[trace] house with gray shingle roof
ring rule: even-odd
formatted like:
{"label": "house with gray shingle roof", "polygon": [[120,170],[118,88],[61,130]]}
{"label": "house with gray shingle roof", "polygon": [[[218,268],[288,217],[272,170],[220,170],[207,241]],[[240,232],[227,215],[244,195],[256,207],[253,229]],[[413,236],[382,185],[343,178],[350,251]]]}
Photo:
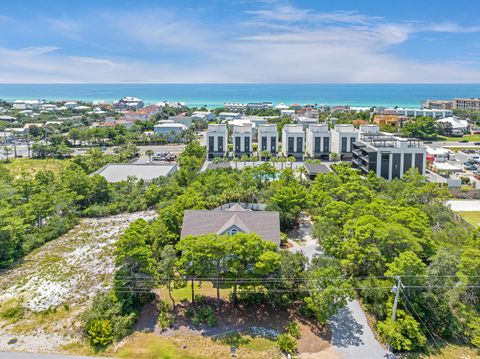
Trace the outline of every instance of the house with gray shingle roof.
{"label": "house with gray shingle roof", "polygon": [[238,204],[236,204],[225,210],[186,210],[184,216],[181,234],[181,238],[191,235],[216,234],[225,235],[233,235],[237,233],[255,233],[263,239],[274,243],[280,246],[280,225],[279,212],[273,211],[254,211],[245,208]]}

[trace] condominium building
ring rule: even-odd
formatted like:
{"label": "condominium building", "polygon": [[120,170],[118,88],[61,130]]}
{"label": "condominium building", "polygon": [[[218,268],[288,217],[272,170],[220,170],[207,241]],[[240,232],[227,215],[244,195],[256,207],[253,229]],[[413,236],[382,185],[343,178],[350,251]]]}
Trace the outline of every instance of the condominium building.
{"label": "condominium building", "polygon": [[390,180],[397,178],[401,178],[406,171],[413,167],[417,168],[421,175],[425,175],[426,157],[426,149],[419,140],[402,138],[375,131],[364,132],[360,131],[359,140],[353,143],[353,152],[352,165],[366,174],[372,171],[378,176]]}
{"label": "condominium building", "polygon": [[277,154],[278,150],[278,139],[277,124],[262,124],[258,126],[258,150],[259,154],[266,151],[272,154]]}
{"label": "condominium building", "polygon": [[393,112],[399,115],[410,117],[424,116],[432,118],[444,118],[453,116],[453,110],[427,109],[423,109],[401,108],[396,108],[394,109],[388,109],[389,113]]}
{"label": "condominium building", "polygon": [[351,158],[352,148],[353,142],[357,141],[358,137],[358,133],[352,124],[336,124],[331,131],[331,152],[339,154],[341,159],[347,159]]}
{"label": "condominium building", "polygon": [[453,100],[454,104],[454,108],[458,110],[480,110],[480,98],[457,98]]}
{"label": "condominium building", "polygon": [[235,156],[240,157],[243,155],[252,155],[252,149],[253,131],[252,124],[244,124],[242,125],[234,125],[233,130],[233,148]]}
{"label": "condominium building", "polygon": [[448,110],[452,110],[454,106],[454,104],[452,100],[427,100],[422,102],[422,109],[429,109]]}
{"label": "condominium building", "polygon": [[257,103],[249,103],[247,104],[247,108],[252,109],[269,109],[273,108],[273,104],[270,102],[259,102]]}
{"label": "condominium building", "polygon": [[329,130],[328,124],[311,124],[306,131],[306,149],[305,151],[307,156],[315,158],[324,158],[328,159],[330,151],[331,139],[331,134]]}
{"label": "condominium building", "polygon": [[206,136],[207,142],[207,148],[208,158],[218,157],[222,157],[226,156],[227,152],[228,129],[226,124],[209,124]]}
{"label": "condominium building", "polygon": [[282,152],[286,157],[292,156],[298,159],[302,159],[304,154],[305,134],[304,130],[302,125],[296,124],[285,124],[282,130]]}

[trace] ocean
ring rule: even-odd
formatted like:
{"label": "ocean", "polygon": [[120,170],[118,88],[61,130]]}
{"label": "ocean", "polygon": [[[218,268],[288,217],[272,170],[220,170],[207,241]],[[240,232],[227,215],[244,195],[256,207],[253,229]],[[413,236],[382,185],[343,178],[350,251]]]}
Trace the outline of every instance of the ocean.
{"label": "ocean", "polygon": [[424,99],[451,99],[457,97],[480,97],[480,84],[0,84],[0,99],[11,101],[18,99],[69,100],[77,100],[88,101],[101,100],[110,102],[126,96],[133,96],[141,98],[148,104],[153,104],[159,101],[183,101],[189,106],[221,107],[224,102],[238,102],[242,103],[266,101],[289,104],[297,103],[304,104],[348,105],[353,106],[386,106],[419,107]]}

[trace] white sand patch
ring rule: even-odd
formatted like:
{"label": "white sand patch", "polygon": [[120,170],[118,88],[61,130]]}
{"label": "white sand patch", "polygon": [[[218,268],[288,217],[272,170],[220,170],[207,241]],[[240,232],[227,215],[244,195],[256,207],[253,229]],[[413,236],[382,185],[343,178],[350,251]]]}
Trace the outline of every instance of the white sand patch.
{"label": "white sand patch", "polygon": [[[90,305],[91,300],[97,292],[110,287],[115,269],[114,253],[115,243],[131,222],[141,218],[148,220],[154,219],[157,215],[152,211],[124,214],[96,219],[83,219],[77,226],[61,237],[48,243],[25,257],[24,261],[15,268],[0,274],[0,303],[14,299],[26,310],[25,316],[13,324],[0,320],[0,351],[22,350],[35,352],[58,350],[60,346],[80,337],[79,315]],[[76,308],[54,323],[43,323],[39,326],[33,325],[31,319],[34,314],[62,307]],[[22,334],[14,333],[15,328],[23,326],[35,328],[35,332],[22,330]],[[17,343],[7,344],[13,338],[17,338]]]}
{"label": "white sand patch", "polygon": [[448,200],[450,201],[446,201],[446,205],[450,207],[453,211],[480,211],[480,200]]}

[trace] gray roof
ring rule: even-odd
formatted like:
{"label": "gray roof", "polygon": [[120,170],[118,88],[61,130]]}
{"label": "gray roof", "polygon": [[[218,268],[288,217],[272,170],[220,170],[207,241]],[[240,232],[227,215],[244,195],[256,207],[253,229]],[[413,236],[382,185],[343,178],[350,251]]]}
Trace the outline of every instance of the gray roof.
{"label": "gray roof", "polygon": [[127,180],[129,176],[135,177],[138,179],[142,179],[148,182],[156,178],[166,176],[176,171],[178,167],[174,164],[163,165],[151,164],[108,164],[95,172],[95,173],[101,175],[109,182],[119,182]]}
{"label": "gray roof", "polygon": [[304,165],[306,170],[308,174],[320,174],[318,173],[326,174],[330,172],[331,172],[329,168],[326,165],[320,164],[305,163]]}
{"label": "gray roof", "polygon": [[209,170],[214,170],[219,168],[224,169],[231,168],[231,166],[230,162],[221,162],[217,163],[208,163],[207,168]]}
{"label": "gray roof", "polygon": [[280,227],[279,212],[273,211],[248,211],[244,210],[238,211],[220,211],[198,210],[186,210],[184,215],[181,236],[183,238],[189,235],[199,235],[213,233],[222,234],[230,228],[234,226],[246,233],[255,233],[265,240],[270,241],[278,245],[280,244]]}

